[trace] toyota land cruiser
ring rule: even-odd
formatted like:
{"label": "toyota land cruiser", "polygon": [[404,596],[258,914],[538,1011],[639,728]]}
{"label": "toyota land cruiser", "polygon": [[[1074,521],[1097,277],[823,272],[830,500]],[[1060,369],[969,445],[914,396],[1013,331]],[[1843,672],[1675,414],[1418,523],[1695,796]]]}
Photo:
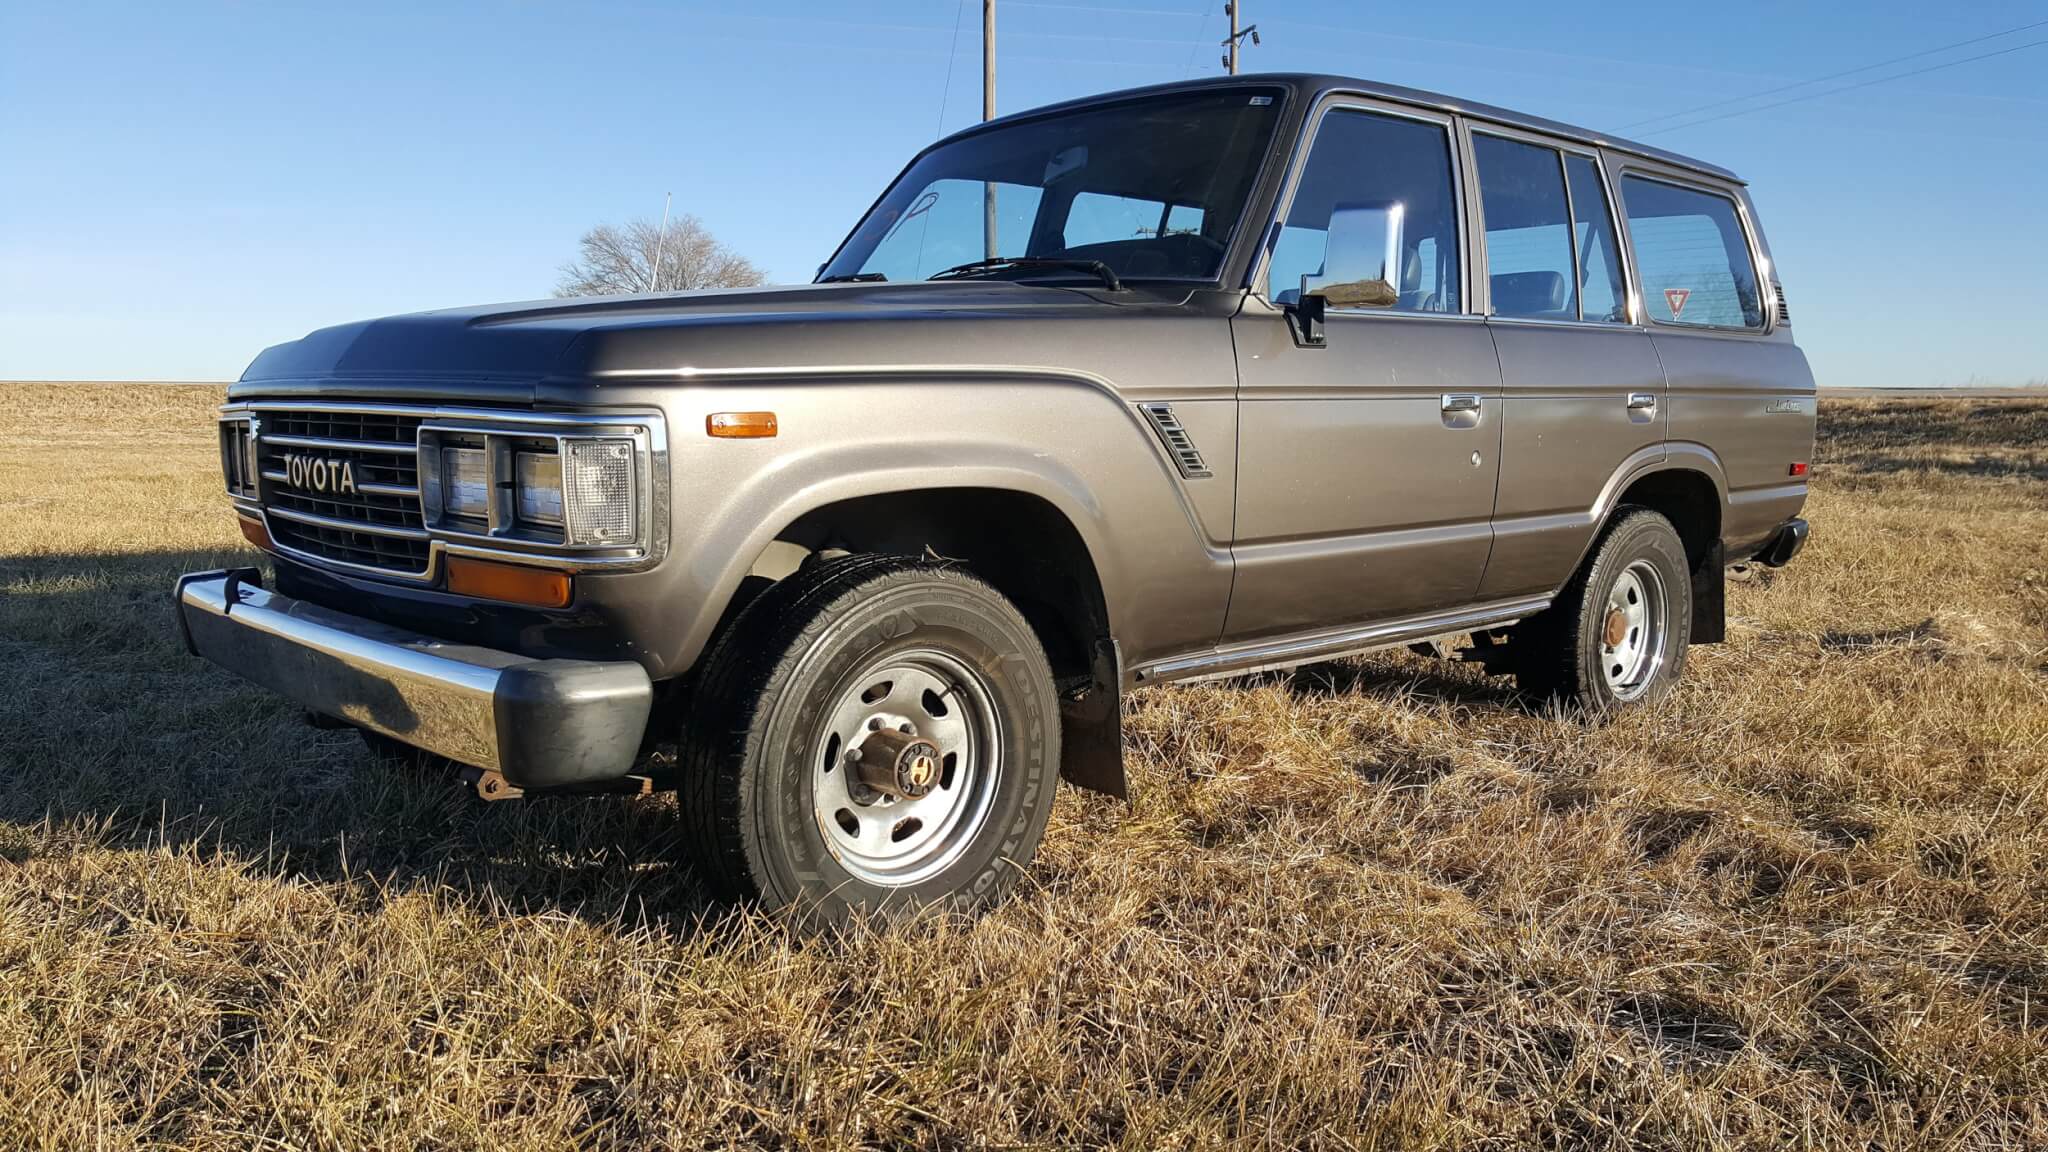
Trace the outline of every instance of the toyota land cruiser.
{"label": "toyota land cruiser", "polygon": [[1678,680],[1690,645],[1721,639],[1724,568],[1796,554],[1815,418],[1813,385],[1745,185],[1727,170],[1605,135],[1428,93],[1327,76],[1271,75],[1168,85],[1063,104],[983,124],[930,146],[886,189],[809,286],[551,301],[425,313],[328,328],[263,352],[231,390],[218,424],[225,483],[242,531],[270,566],[186,575],[174,596],[190,649],[393,751],[457,761],[485,795],[676,787],[694,865],[720,893],[835,920],[896,907],[984,908],[1011,886],[1045,829],[1056,777],[1121,796],[1120,692],[1134,686],[1280,667],[1429,638],[1465,635],[1487,668],[1592,715],[1651,702]]}

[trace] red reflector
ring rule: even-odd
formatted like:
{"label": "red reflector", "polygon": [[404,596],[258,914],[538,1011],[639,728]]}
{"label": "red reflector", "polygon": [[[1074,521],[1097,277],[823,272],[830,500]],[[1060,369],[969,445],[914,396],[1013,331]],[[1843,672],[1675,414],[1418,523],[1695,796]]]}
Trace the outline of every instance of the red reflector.
{"label": "red reflector", "polygon": [[1790,465],[1790,476],[1795,477],[1803,477],[1809,474],[1809,464],[1805,462],[1795,462]]}

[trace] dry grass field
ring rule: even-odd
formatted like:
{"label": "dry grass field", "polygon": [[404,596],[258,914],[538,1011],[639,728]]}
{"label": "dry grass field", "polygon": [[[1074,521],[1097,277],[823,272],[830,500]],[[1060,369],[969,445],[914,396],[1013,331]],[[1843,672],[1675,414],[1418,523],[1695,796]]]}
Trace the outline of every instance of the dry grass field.
{"label": "dry grass field", "polygon": [[2048,402],[1826,400],[1807,555],[1731,588],[1731,642],[1694,652],[1686,684],[1667,704],[1597,730],[1536,712],[1471,668],[1401,653],[1232,683],[1137,693],[1129,703],[1130,806],[1063,789],[1043,853],[1016,900],[975,925],[920,924],[807,940],[762,915],[709,908],[675,855],[669,802],[589,799],[481,805],[451,779],[380,772],[349,734],[308,729],[278,700],[186,657],[171,634],[166,593],[178,571],[245,559],[217,488],[208,387],[9,386],[0,401],[0,1149],[854,1146],[2048,1148]]}

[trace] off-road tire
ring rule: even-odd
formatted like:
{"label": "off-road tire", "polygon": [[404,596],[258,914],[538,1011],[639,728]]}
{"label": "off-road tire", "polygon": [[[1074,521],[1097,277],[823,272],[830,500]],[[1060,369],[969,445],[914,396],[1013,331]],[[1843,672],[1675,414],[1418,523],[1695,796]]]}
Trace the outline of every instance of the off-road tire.
{"label": "off-road tire", "polygon": [[[858,553],[809,564],[760,595],[736,618],[710,650],[684,717],[679,760],[679,802],[690,861],[716,897],[772,908],[794,907],[810,923],[837,924],[872,915],[934,910],[974,915],[1002,899],[1035,853],[1051,812],[1060,761],[1058,701],[1050,667],[1031,626],[1000,592],[956,567],[902,557]],[[851,678],[890,653],[920,648],[946,651],[976,671],[994,701],[1000,764],[985,817],[960,855],[935,875],[902,885],[870,883],[842,868],[813,808],[816,734]]]}
{"label": "off-road tire", "polygon": [[[1681,539],[1664,515],[1645,509],[1625,510],[1607,526],[1579,570],[1554,599],[1549,609],[1513,627],[1510,640],[1517,685],[1525,692],[1598,717],[1664,697],[1681,676],[1688,647],[1692,615],[1690,565]],[[1663,596],[1660,642],[1655,669],[1638,690],[1624,696],[1610,681],[1603,663],[1603,632],[1610,593],[1624,574],[1640,563],[1654,570]]]}

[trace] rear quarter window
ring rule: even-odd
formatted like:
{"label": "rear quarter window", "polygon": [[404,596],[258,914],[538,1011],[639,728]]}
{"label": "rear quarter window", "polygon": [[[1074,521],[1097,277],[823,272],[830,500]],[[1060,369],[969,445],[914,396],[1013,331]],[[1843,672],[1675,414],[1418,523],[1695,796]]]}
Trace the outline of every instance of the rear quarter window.
{"label": "rear quarter window", "polygon": [[1765,327],[1757,276],[1747,238],[1731,198],[1633,175],[1623,178],[1623,196],[1646,312],[1661,324],[1760,330]]}

